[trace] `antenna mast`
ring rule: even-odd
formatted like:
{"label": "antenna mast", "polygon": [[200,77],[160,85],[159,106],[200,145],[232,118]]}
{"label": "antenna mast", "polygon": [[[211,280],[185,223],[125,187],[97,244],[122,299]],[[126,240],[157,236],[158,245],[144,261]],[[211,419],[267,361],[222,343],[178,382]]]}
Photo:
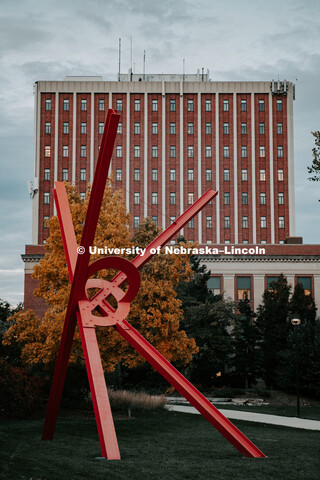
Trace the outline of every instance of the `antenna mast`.
{"label": "antenna mast", "polygon": [[121,65],[121,38],[119,38],[119,66],[118,77],[118,81],[120,81],[120,77]]}

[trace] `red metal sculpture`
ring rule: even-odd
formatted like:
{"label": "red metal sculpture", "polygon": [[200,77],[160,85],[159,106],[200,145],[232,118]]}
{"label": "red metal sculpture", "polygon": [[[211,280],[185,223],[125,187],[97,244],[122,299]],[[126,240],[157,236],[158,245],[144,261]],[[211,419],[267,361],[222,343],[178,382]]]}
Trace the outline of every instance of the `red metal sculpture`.
{"label": "red metal sculpture", "polygon": [[[71,285],[71,289],[60,346],[53,379],[42,438],[46,440],[53,438],[59,408],[76,324],[78,322],[90,386],[102,453],[103,457],[110,459],[120,459],[120,455],[95,330],[95,326],[112,326],[178,391],[246,457],[265,457],[263,453],[225,417],[185,378],[127,322],[126,318],[129,312],[131,302],[139,290],[140,278],[138,270],[155,254],[155,248],[163,246],[175,235],[218,193],[210,189],[203,195],[149,245],[144,255],[139,255],[131,262],[119,257],[108,257],[100,259],[89,265],[90,254],[88,249],[93,243],[115,140],[119,116],[115,111],[109,109],[107,117],[81,241],[81,246],[78,251],[68,200],[64,184],[60,182],[55,183],[54,195]],[[98,271],[110,268],[120,270],[111,282],[89,278]],[[111,294],[119,302],[116,310],[106,301]],[[100,289],[90,300],[86,292],[90,288]],[[129,286],[125,293],[120,287],[127,281]],[[102,316],[98,317],[91,313],[97,308]]]}

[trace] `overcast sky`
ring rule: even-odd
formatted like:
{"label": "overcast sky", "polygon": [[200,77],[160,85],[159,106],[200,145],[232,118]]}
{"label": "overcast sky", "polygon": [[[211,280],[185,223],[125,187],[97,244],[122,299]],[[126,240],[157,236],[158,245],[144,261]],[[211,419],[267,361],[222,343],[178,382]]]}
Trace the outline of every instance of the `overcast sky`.
{"label": "overcast sky", "polygon": [[184,57],[186,73],[195,73],[198,68],[209,68],[212,81],[257,80],[288,79],[296,84],[296,100],[294,104],[296,212],[296,234],[304,237],[304,243],[320,243],[320,184],[308,182],[307,165],[311,165],[311,152],[314,142],[310,131],[320,130],[320,0],[241,0],[169,0],[52,0],[1,0],[0,21],[0,149],[2,172],[0,179],[1,224],[0,253],[0,297],[14,304],[23,300],[23,263],[20,256],[26,244],[31,243],[31,203],[26,183],[33,178],[33,83],[39,80],[62,80],[67,75],[102,75],[105,80],[116,80],[118,68],[118,40],[122,39],[122,72],[126,72],[130,66],[130,36],[133,40],[133,60],[136,72],[142,72],[143,52],[146,49],[146,73],[182,73]]}

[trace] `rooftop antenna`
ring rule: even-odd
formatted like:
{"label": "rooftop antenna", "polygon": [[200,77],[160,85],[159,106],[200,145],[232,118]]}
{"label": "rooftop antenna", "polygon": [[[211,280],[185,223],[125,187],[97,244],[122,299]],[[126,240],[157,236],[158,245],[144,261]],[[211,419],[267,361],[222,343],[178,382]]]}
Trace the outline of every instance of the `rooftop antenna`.
{"label": "rooftop antenna", "polygon": [[185,79],[185,58],[183,58],[183,82]]}
{"label": "rooftop antenna", "polygon": [[130,51],[131,55],[131,70],[132,72],[133,64],[133,56],[132,41],[132,36],[131,34],[130,41],[130,49],[131,53]]}
{"label": "rooftop antenna", "polygon": [[145,65],[146,55],[146,51],[144,50],[143,65],[143,80],[145,80]]}
{"label": "rooftop antenna", "polygon": [[118,81],[120,81],[120,77],[121,65],[121,38],[119,38],[119,66],[118,77]]}

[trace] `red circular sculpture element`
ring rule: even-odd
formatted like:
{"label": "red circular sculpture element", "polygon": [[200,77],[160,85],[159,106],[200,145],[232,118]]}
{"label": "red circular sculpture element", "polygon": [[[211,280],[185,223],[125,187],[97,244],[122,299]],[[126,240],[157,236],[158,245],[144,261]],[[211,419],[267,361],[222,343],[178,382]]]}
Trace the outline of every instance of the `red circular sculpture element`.
{"label": "red circular sculpture element", "polygon": [[[140,285],[140,276],[136,267],[129,261],[121,257],[106,257],[96,261],[88,267],[87,276],[88,279],[85,286],[85,295],[87,299],[79,302],[79,305],[84,315],[83,326],[110,326],[122,321],[126,318],[130,310],[130,303],[138,292]],[[114,269],[119,270],[127,276],[128,288],[126,292],[117,285],[115,281],[111,282],[100,279],[89,279],[93,274],[104,269]],[[116,310],[107,302],[107,298],[112,295],[116,300],[118,305]],[[97,288],[100,290],[89,300],[87,292],[88,288]],[[97,307],[102,317],[91,314]]]}

